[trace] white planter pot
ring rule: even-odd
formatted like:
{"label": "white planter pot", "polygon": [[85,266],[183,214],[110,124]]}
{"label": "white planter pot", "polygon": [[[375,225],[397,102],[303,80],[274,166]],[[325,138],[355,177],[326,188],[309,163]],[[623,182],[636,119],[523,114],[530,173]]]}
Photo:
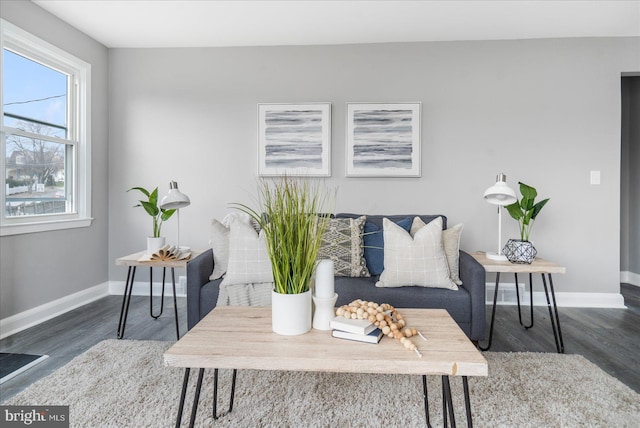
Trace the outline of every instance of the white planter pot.
{"label": "white planter pot", "polygon": [[152,254],[161,248],[165,245],[165,237],[147,237],[147,254]]}
{"label": "white planter pot", "polygon": [[300,335],[306,333],[311,329],[312,319],[312,296],[311,291],[298,294],[282,294],[272,291],[272,329],[274,333],[282,335]]}

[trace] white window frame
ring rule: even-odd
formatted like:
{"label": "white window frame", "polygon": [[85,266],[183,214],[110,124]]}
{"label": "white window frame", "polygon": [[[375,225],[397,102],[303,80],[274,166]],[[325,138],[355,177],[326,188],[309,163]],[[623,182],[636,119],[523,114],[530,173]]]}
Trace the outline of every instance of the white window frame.
{"label": "white window frame", "polygon": [[[64,229],[87,227],[91,225],[91,130],[90,111],[91,65],[6,21],[0,19],[1,28],[0,35],[0,44],[3,51],[7,48],[36,61],[40,61],[72,76],[68,96],[69,113],[68,128],[72,133],[68,139],[74,141],[74,158],[70,159],[72,180],[72,207],[71,212],[56,214],[29,216],[5,217],[5,189],[0,190],[0,203],[2,210],[0,217],[0,236],[4,236]],[[0,162],[4,188],[6,175],[6,133],[25,135],[25,132],[9,127],[2,126],[0,130],[1,145]],[[3,58],[0,54],[0,86],[2,83]],[[4,118],[4,109],[0,102],[0,118]]]}

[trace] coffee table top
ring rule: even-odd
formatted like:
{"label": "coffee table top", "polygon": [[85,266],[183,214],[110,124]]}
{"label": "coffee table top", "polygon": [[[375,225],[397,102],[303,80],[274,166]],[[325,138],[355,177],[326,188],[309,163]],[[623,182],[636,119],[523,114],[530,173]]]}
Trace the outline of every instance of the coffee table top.
{"label": "coffee table top", "polygon": [[283,336],[273,333],[271,327],[271,307],[227,307],[215,307],[211,312],[164,354],[165,365],[176,367],[307,371],[464,376],[488,376],[488,365],[485,359],[445,310],[437,309],[399,309],[409,327],[417,328],[427,339],[427,343],[419,337],[411,338],[422,354],[422,359],[415,353],[404,348],[398,340],[385,337],[377,345],[333,338],[330,331],[313,330],[300,336]]}

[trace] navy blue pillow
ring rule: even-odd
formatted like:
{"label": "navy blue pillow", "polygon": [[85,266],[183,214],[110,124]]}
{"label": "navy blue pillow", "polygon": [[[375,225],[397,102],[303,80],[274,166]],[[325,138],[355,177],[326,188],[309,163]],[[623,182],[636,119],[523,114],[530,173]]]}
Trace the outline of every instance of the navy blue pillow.
{"label": "navy blue pillow", "polygon": [[[371,275],[380,275],[384,269],[384,246],[383,229],[375,224],[367,221],[364,227],[364,235],[363,239],[365,248],[364,249],[364,257],[366,261],[367,267]],[[413,219],[410,216],[395,223],[409,232],[412,224]]]}

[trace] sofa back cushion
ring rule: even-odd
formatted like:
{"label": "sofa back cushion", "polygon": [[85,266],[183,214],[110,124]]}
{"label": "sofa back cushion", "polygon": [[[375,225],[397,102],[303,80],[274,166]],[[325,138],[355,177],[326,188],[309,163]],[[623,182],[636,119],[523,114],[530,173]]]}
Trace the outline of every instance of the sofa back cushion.
{"label": "sofa back cushion", "polygon": [[260,283],[273,282],[273,276],[272,269],[267,247],[265,233],[263,229],[258,233],[251,225],[236,219],[230,224],[229,243],[229,256],[227,270],[223,280],[220,286],[227,286],[237,284]]}
{"label": "sofa back cushion", "polygon": [[[418,229],[414,236],[396,224],[388,220],[384,219],[385,267],[375,287],[392,287],[415,286],[442,288],[453,290],[459,289],[451,279],[442,241],[442,220],[438,218]],[[422,223],[421,219],[415,217],[414,222]]]}
{"label": "sofa back cushion", "polygon": [[[380,275],[384,269],[384,244],[383,229],[372,222],[366,222],[364,229],[364,241],[365,255],[364,255],[367,265],[367,267],[371,275]],[[412,225],[413,217],[408,217],[395,223],[407,231],[409,231]]]}
{"label": "sofa back cushion", "polygon": [[[446,229],[447,223],[446,215],[422,215],[408,214],[406,215],[366,215],[365,232],[363,241],[364,251],[364,257],[369,271],[371,275],[377,275],[381,274],[384,268],[384,247],[382,235],[383,225],[383,219],[386,218],[397,224],[400,224],[404,229],[408,231],[411,225],[411,221],[416,217],[420,218],[427,224],[438,217],[442,218],[443,229]],[[334,216],[337,218],[359,218],[365,214],[339,213]],[[408,227],[405,227],[407,218],[411,219],[408,223]]]}
{"label": "sofa back cushion", "polygon": [[334,272],[336,276],[361,277],[370,277],[364,257],[363,235],[366,216],[361,216],[357,218],[331,218],[324,233],[318,255],[318,259],[331,259],[334,264]]}

